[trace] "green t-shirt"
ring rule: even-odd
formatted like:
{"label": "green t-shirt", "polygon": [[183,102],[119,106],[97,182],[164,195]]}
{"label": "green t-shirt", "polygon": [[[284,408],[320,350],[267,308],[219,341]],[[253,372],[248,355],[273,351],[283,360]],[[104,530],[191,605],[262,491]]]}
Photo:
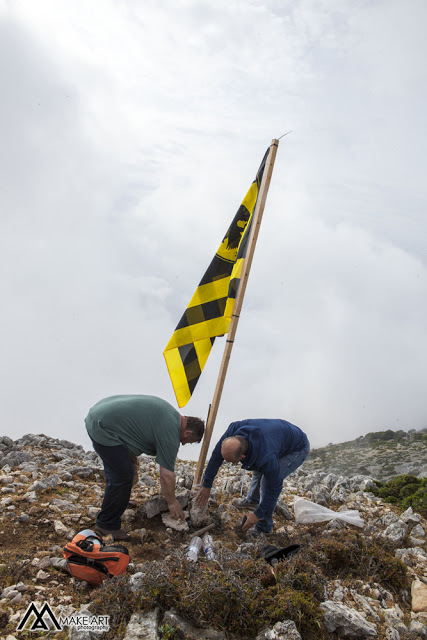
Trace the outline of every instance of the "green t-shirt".
{"label": "green t-shirt", "polygon": [[180,444],[180,413],[167,402],[155,396],[141,395],[118,395],[103,399],[91,408],[85,420],[87,430],[91,438],[100,444],[108,446],[123,445],[128,451],[131,456],[137,456],[143,453],[156,457],[156,462],[170,471],[174,471],[175,461]]}

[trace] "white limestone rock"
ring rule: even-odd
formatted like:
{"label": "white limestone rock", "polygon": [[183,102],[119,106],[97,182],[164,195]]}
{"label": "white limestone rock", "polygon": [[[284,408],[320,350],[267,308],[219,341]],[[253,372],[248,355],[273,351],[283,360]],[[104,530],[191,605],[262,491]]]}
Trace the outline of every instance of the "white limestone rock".
{"label": "white limestone rock", "polygon": [[[189,531],[189,526],[186,520],[174,519],[170,512],[166,512],[161,514],[162,521],[166,528],[170,528],[177,531],[184,532]],[[183,513],[188,517],[188,511]]]}
{"label": "white limestone rock", "polygon": [[427,612],[427,585],[418,579],[413,581],[411,586],[412,606],[412,611],[416,613],[423,612]]}
{"label": "white limestone rock", "polygon": [[261,632],[256,638],[256,640],[302,640],[302,638],[296,627],[295,623],[289,619],[285,621],[281,621],[276,623],[272,629],[266,630]]}
{"label": "white limestone rock", "polygon": [[324,601],[320,606],[324,613],[324,623],[328,632],[336,632],[340,637],[360,640],[362,638],[369,638],[377,636],[376,625],[369,622],[357,611],[340,603],[329,601]]}

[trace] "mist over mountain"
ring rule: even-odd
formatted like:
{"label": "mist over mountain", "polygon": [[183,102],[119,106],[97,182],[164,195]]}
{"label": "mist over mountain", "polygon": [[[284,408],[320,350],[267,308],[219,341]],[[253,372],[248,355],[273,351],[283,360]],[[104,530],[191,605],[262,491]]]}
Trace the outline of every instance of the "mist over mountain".
{"label": "mist over mountain", "polygon": [[369,433],[354,440],[337,444],[331,443],[325,447],[313,449],[303,466],[307,470],[315,471],[319,470],[349,476],[360,474],[367,475],[381,481],[386,481],[398,475],[409,474],[420,478],[427,477],[427,428],[420,430],[399,431],[388,430]]}

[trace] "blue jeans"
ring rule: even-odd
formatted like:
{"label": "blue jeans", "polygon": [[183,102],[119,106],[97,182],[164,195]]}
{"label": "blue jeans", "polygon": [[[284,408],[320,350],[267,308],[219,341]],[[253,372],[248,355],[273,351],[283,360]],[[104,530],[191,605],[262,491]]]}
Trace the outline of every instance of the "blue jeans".
{"label": "blue jeans", "polygon": [[105,491],[101,509],[97,516],[96,523],[99,526],[107,530],[119,530],[121,527],[121,517],[128,505],[131,493],[134,473],[133,465],[129,454],[127,450],[123,445],[111,446],[106,446],[92,440],[93,448],[101,458],[103,462],[105,474]]}
{"label": "blue jeans", "polygon": [[[302,449],[285,455],[279,459],[280,469],[280,477],[282,481],[297,469],[304,462],[308,455],[310,450],[310,444]],[[247,502],[259,503],[262,499],[265,489],[265,477],[259,472],[254,470],[250,490],[247,497]],[[267,514],[262,518],[258,522],[255,526],[256,529],[264,533],[270,533],[273,526],[273,512]]]}

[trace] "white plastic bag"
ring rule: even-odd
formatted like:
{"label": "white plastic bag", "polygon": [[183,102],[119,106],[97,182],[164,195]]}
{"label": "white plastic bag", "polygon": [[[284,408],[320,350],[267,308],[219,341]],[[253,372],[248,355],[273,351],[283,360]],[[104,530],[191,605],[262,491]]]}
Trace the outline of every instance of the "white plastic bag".
{"label": "white plastic bag", "polygon": [[335,519],[341,520],[353,525],[360,527],[364,527],[364,523],[357,510],[352,510],[336,512],[328,508],[296,496],[294,502],[294,507],[295,521],[302,524],[329,521]]}

